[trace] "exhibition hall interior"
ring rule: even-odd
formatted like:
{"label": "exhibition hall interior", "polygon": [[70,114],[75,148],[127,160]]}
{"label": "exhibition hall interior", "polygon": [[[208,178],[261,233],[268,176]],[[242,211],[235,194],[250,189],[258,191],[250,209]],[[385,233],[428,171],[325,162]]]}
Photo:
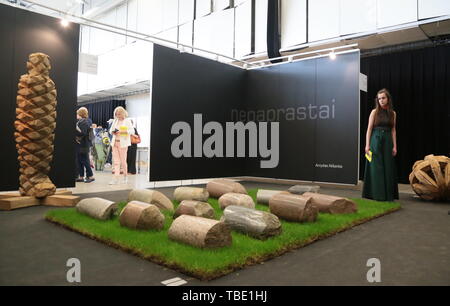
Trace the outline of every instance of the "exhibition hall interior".
{"label": "exhibition hall interior", "polygon": [[[0,194],[0,286],[167,286],[204,288],[208,286],[263,288],[270,286],[450,286],[450,1],[446,0],[53,0],[0,0],[0,67],[2,119]],[[244,298],[254,301],[267,299],[267,291],[250,291]],[[180,300],[196,300],[202,297],[191,293]],[[242,295],[225,296],[221,299],[243,300]]]}

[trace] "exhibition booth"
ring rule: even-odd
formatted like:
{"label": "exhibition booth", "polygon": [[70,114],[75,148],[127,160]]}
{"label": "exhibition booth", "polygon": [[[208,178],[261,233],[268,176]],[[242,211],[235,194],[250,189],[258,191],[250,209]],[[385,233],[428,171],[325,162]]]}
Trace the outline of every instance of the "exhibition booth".
{"label": "exhibition booth", "polygon": [[[64,189],[75,187],[75,135],[78,73],[80,41],[80,24],[61,27],[59,19],[0,4],[0,39],[3,43],[0,69],[3,136],[1,142],[2,174],[0,178],[0,191],[20,191],[20,194],[0,195],[0,210],[13,210],[27,205],[6,206],[6,202],[26,195],[40,200],[30,205],[65,206],[70,208],[48,210],[43,206],[30,208],[31,214],[60,226],[52,228],[59,239],[78,239],[62,233],[65,228],[113,247],[194,277],[193,282],[210,281],[356,227],[376,231],[384,226],[364,223],[402,210],[405,203],[412,206],[421,223],[426,218],[416,206],[419,200],[411,194],[401,194],[400,201],[362,199],[357,187],[363,175],[364,165],[373,161],[364,155],[365,135],[374,98],[381,87],[392,88],[397,119],[399,183],[409,182],[421,199],[438,201],[436,208],[441,213],[449,195],[450,166],[448,162],[448,120],[450,91],[446,85],[450,80],[449,45],[366,58],[353,44],[343,51],[304,57],[292,55],[266,61],[266,65],[225,63],[172,47],[154,43],[146,56],[153,58],[148,68],[150,75],[150,115],[140,125],[149,147],[148,182],[212,179],[208,183],[192,187],[136,189],[99,193],[92,184],[92,193],[81,195],[66,194]],[[33,142],[32,125],[43,118],[38,111],[30,111],[30,106],[44,91],[53,93],[47,116],[51,117],[45,141],[52,156],[28,149]],[[33,176],[40,169],[49,169],[48,176],[58,190],[55,198],[47,199],[54,194],[24,193],[24,175]],[[395,246],[385,239],[387,233],[381,230],[377,238],[382,248],[395,255]],[[381,220],[399,241],[408,235],[406,226],[397,233],[395,224]],[[20,213],[0,215],[7,222],[6,231],[16,232],[10,217],[28,218]],[[377,243],[365,246],[362,258],[351,258],[356,262],[380,255],[370,248]],[[37,233],[63,257],[67,255],[59,244],[45,240],[46,229]],[[363,232],[357,239],[341,238],[340,245],[355,245],[366,238]],[[89,256],[89,248],[97,250],[94,244],[84,248],[85,240],[79,240],[80,251]],[[107,123],[91,104],[90,109],[98,122]],[[441,243],[445,228],[434,237],[433,247]],[[331,250],[320,250],[319,259],[340,248],[335,244]],[[111,100],[110,106],[126,106],[125,100]],[[343,259],[354,250],[350,247],[338,255]],[[399,221],[412,226],[407,218],[395,213]],[[360,85],[365,76],[369,79],[367,86]],[[290,189],[279,182],[295,183]],[[302,260],[302,269],[307,268],[308,260]],[[427,232],[433,225],[421,225]],[[438,224],[444,224],[446,220],[436,218]],[[125,259],[121,269],[130,263]],[[257,183],[266,178],[268,183]],[[38,182],[32,178],[29,184]]]}

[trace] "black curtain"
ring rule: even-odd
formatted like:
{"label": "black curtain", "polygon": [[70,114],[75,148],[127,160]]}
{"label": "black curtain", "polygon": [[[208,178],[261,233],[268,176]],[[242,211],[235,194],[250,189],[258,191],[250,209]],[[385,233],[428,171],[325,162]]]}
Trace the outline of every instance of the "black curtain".
{"label": "black curtain", "polygon": [[[414,162],[422,159],[429,154],[450,156],[450,46],[447,45],[370,57],[361,59],[361,72],[368,76],[368,93],[361,93],[361,152],[364,152],[365,138],[369,114],[374,107],[374,99],[379,89],[387,88],[392,95],[394,108],[397,114],[397,136],[398,154],[396,160],[400,183],[409,183],[408,177],[411,172]],[[360,178],[363,178],[365,160],[362,153],[361,156]]]}
{"label": "black curtain", "polygon": [[[267,50],[269,58],[275,58],[281,56],[280,51],[281,44],[280,40],[279,17],[279,0],[268,0],[268,5],[267,28]],[[276,63],[281,62],[281,60],[275,60],[271,63]]]}
{"label": "black curtain", "polygon": [[91,118],[92,122],[104,128],[108,127],[107,121],[113,117],[113,112],[116,107],[121,106],[125,108],[125,100],[111,100],[107,101],[82,105],[87,108],[89,112],[89,118]]}

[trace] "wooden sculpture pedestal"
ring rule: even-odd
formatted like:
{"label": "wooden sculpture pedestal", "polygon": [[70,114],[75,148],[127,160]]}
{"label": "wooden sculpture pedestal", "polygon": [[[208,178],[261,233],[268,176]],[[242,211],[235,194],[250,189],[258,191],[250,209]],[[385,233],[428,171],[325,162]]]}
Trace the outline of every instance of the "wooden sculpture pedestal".
{"label": "wooden sculpture pedestal", "polygon": [[11,210],[28,207],[42,205],[48,206],[63,207],[72,207],[76,205],[80,200],[80,196],[73,196],[71,191],[59,190],[54,195],[43,198],[38,198],[27,196],[21,196],[19,192],[15,192],[0,194],[0,210]]}

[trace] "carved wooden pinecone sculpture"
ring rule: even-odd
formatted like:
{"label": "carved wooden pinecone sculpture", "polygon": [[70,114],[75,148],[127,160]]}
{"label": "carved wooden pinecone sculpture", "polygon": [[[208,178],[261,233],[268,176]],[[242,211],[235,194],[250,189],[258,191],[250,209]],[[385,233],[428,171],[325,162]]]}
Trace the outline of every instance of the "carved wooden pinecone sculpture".
{"label": "carved wooden pinecone sculpture", "polygon": [[442,156],[427,155],[424,160],[417,161],[413,166],[413,170],[409,176],[409,180],[413,190],[423,199],[428,200],[450,200],[450,157]]}
{"label": "carved wooden pinecone sculpture", "polygon": [[56,91],[54,82],[49,78],[49,71],[51,67],[48,55],[41,53],[34,53],[29,55],[29,59],[27,63],[28,74],[22,75],[18,85],[18,90],[15,127],[16,129],[15,135],[16,145],[18,152],[18,158],[20,165],[20,186],[19,190],[22,195],[32,196],[40,198],[54,194],[56,190],[55,186],[48,177],[54,149],[53,145],[54,137],[54,130],[56,126]]}

